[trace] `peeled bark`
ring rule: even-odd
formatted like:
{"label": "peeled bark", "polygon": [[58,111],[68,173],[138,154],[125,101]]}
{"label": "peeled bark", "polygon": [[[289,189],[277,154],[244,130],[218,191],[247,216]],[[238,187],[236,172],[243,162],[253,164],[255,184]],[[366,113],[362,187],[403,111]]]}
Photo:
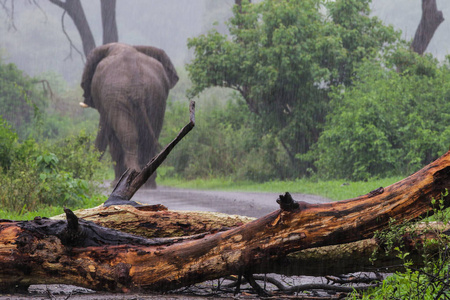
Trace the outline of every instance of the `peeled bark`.
{"label": "peeled bark", "polygon": [[[222,231],[248,223],[256,219],[250,217],[211,212],[179,211],[170,211],[162,205],[151,205],[138,207],[134,207],[129,205],[115,205],[107,207],[103,205],[95,208],[74,211],[80,219],[93,222],[99,225],[124,232],[149,238],[166,237],[177,237],[194,235],[208,232],[210,233]],[[53,216],[52,219],[61,220],[65,219],[65,215]]]}
{"label": "peeled bark", "polygon": [[[125,291],[138,289],[165,291],[232,274],[248,274],[262,269],[269,270],[274,263],[291,253],[310,248],[348,243],[372,237],[375,231],[384,229],[391,225],[414,219],[432,211],[432,198],[439,199],[442,192],[450,186],[450,151],[440,158],[404,180],[353,199],[325,204],[311,204],[293,201],[288,193],[278,199],[281,209],[236,228],[189,240],[156,240],[154,244],[131,239],[124,243],[111,238],[110,242],[96,245],[98,235],[94,229],[92,235],[80,234],[71,234],[69,239],[61,238],[61,234],[52,232],[57,220],[41,220],[17,222],[4,220],[0,221],[0,281],[3,287],[43,283],[69,283],[99,290],[120,290]],[[76,232],[86,232],[86,227],[93,227],[81,221],[75,227],[73,219],[67,223],[66,228],[78,228]],[[444,197],[444,206],[449,207],[448,197]]]}

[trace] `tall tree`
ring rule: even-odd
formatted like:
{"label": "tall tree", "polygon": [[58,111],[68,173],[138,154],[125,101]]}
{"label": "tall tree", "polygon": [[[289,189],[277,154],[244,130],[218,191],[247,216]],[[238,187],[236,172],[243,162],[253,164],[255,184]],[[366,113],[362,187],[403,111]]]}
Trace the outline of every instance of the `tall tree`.
{"label": "tall tree", "polygon": [[[64,14],[67,13],[73,21],[79,33],[82,42],[84,55],[87,56],[91,50],[95,48],[96,44],[91,30],[86,17],[80,0],[68,0],[64,1],[58,0],[48,0],[52,3],[58,6],[64,10]],[[118,33],[116,21],[116,0],[100,0],[103,32],[103,44],[114,42],[118,42]]]}
{"label": "tall tree", "polygon": [[369,0],[334,1],[314,0],[275,0],[250,4],[247,0],[234,7],[234,16],[230,19],[229,28],[231,38],[214,31],[190,40],[187,45],[195,50],[195,59],[187,67],[194,87],[189,92],[190,97],[196,96],[206,88],[214,86],[228,87],[238,91],[250,109],[262,122],[258,125],[262,132],[277,135],[296,169],[301,175],[310,165],[299,160],[297,155],[306,153],[312,144],[317,140],[327,113],[329,100],[328,93],[332,87],[342,83],[350,84],[355,67],[366,58],[371,57],[388,45],[396,41],[398,36],[391,27],[384,26],[378,19],[369,17]]}
{"label": "tall tree", "polygon": [[105,44],[118,41],[118,33],[115,14],[116,0],[101,0],[101,13],[102,17],[103,37],[103,44]]}

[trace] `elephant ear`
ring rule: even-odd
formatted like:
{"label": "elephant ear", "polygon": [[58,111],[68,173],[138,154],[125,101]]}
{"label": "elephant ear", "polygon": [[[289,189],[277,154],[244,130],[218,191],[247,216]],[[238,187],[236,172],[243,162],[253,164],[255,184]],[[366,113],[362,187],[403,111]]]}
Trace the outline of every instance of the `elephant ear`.
{"label": "elephant ear", "polygon": [[140,52],[146,55],[154,58],[158,60],[163,66],[165,70],[169,80],[170,86],[170,88],[173,88],[178,81],[179,78],[175,69],[170,59],[167,55],[164,50],[155,47],[149,46],[134,46],[135,49]]}
{"label": "elephant ear", "polygon": [[83,73],[81,82],[81,86],[84,92],[83,95],[84,99],[84,103],[91,107],[95,108],[92,98],[91,93],[91,86],[93,77],[97,66],[101,60],[108,56],[109,51],[112,44],[106,44],[93,49],[89,54],[87,58]]}

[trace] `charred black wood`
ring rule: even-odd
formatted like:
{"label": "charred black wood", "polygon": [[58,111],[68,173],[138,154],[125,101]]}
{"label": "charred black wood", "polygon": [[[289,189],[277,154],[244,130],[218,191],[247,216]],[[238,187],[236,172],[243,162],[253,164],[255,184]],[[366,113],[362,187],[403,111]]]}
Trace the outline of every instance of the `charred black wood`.
{"label": "charred black wood", "polygon": [[382,187],[380,187],[376,189],[369,192],[368,195],[369,198],[374,197],[383,193],[384,193],[384,188]]}
{"label": "charred black wood", "polygon": [[[64,246],[69,247],[82,247],[82,248],[94,246],[117,245],[140,245],[144,246],[161,245],[169,245],[183,240],[200,238],[204,236],[205,234],[182,238],[157,238],[149,239],[100,226],[92,222],[79,219],[76,216],[71,210],[65,209],[67,221],[61,220],[53,220],[46,218],[37,217],[31,221],[18,221],[17,225],[36,236],[40,237],[47,236],[55,236],[59,238]],[[23,235],[22,242],[26,243],[28,239]]]}
{"label": "charred black wood", "polygon": [[284,211],[293,211],[299,209],[301,210],[311,205],[306,202],[302,201],[295,201],[292,197],[289,192],[286,192],[285,195],[279,195],[279,198],[275,201],[280,205],[280,209]]}
{"label": "charred black wood", "polygon": [[275,201],[280,205],[280,209],[288,211],[294,210],[299,208],[299,203],[293,200],[293,199],[289,192],[286,192],[285,195],[279,195],[279,198]]}

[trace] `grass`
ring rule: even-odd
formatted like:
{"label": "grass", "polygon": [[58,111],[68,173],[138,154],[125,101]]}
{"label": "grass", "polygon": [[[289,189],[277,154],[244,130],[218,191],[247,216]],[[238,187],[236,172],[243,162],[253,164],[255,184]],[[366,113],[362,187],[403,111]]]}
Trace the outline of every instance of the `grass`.
{"label": "grass", "polygon": [[236,191],[255,192],[269,192],[282,194],[284,192],[310,194],[317,195],[328,198],[332,200],[341,200],[353,198],[367,193],[381,186],[386,187],[404,178],[401,177],[388,177],[390,178],[368,180],[367,182],[347,182],[335,180],[329,181],[314,181],[306,179],[300,179],[292,181],[274,181],[263,183],[248,182],[242,181],[237,182],[226,178],[204,179],[197,179],[188,181],[174,178],[158,178],[158,185],[182,188],[206,190]]}
{"label": "grass", "polygon": [[62,213],[63,211],[61,207],[51,206],[49,207],[43,208],[38,210],[29,212],[30,211],[24,212],[14,212],[2,210],[0,208],[0,219],[17,220],[30,220],[38,216],[52,216],[57,215]]}
{"label": "grass", "polygon": [[[11,211],[7,211],[0,209],[0,219],[17,220],[31,220],[37,217],[50,217],[62,214],[64,213],[64,207],[60,206],[53,206],[49,206],[43,207],[37,210],[29,211],[21,211],[17,212]],[[76,207],[70,207],[71,210],[75,210],[83,208],[89,208],[97,206],[103,203],[107,198],[103,195],[99,195],[90,199],[85,199],[84,202]]]}

